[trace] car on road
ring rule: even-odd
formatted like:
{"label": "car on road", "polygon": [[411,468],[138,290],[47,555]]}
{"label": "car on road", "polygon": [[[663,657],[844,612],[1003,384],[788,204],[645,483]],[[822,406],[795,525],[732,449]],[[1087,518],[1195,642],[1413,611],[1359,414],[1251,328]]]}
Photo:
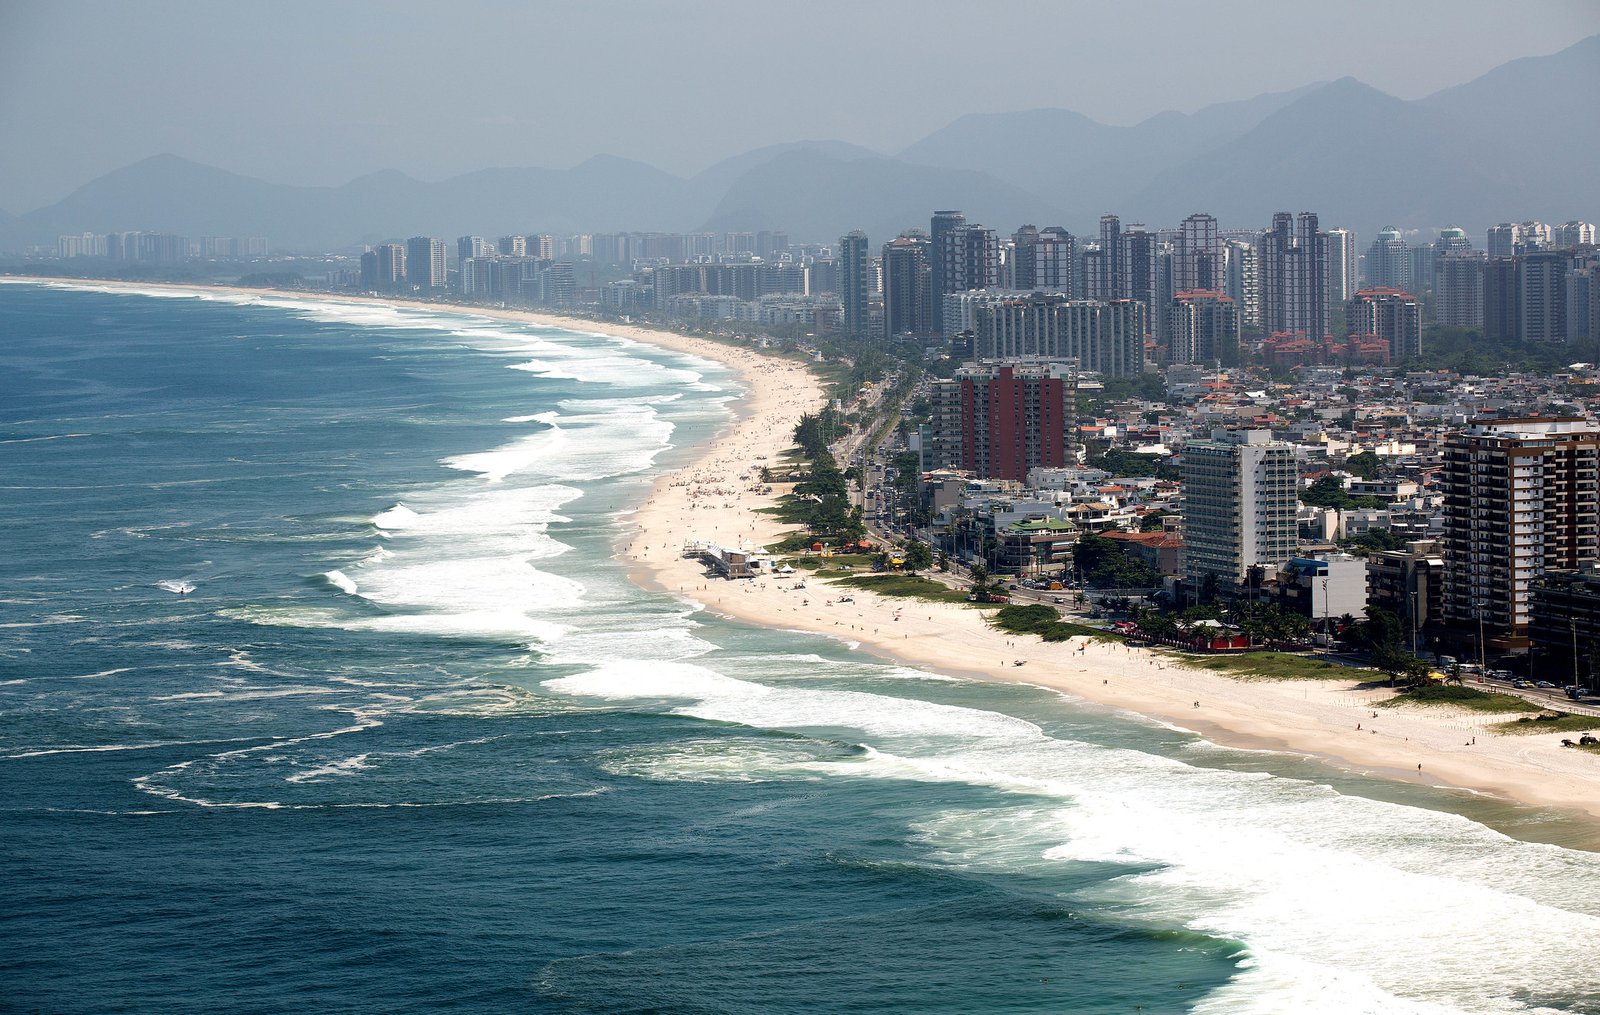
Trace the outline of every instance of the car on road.
{"label": "car on road", "polygon": [[1536,681],[1534,686],[1540,689],[1554,689],[1556,685],[1549,681],[1544,680]]}
{"label": "car on road", "polygon": [[1512,686],[1515,688],[1527,688],[1532,685],[1528,681],[1521,679],[1516,679],[1512,681]]}

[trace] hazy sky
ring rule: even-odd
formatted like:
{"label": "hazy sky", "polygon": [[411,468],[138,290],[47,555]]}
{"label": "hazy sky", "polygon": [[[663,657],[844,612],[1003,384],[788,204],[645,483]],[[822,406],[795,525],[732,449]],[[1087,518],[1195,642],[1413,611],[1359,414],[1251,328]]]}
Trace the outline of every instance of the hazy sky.
{"label": "hazy sky", "polygon": [[316,2],[260,0],[251,3],[0,0],[0,208],[16,214],[54,201],[95,176],[150,155],[168,152],[277,182],[332,185],[386,167],[429,180],[492,165],[568,166],[596,153],[623,155],[686,174],[753,147],[789,140],[835,138],[892,153],[963,114],[1057,106],[1114,124],[1349,75],[1405,99],[1465,81],[1512,58],[1553,52],[1600,31],[1598,0],[1195,0],[1074,0],[1070,2],[674,0],[659,2]]}

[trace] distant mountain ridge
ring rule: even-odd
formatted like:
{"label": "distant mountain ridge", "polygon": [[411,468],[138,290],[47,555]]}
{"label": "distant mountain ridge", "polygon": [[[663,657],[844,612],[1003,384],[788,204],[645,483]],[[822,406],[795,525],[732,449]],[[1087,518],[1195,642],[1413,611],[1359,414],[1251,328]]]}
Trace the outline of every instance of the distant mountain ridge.
{"label": "distant mountain ridge", "polygon": [[1593,130],[1593,96],[1600,95],[1600,35],[1548,56],[1516,59],[1475,79],[1415,101],[1401,100],[1349,78],[1180,113],[1166,112],[1129,127],[1109,126],[1063,108],[964,116],[891,156],[840,141],[814,140],[769,146],[726,159],[687,179],[632,160],[602,154],[570,169],[488,168],[430,184],[388,169],[331,188],[273,184],[169,155],[148,158],[93,180],[56,204],[24,214],[0,214],[0,250],[54,242],[56,235],[141,229],[191,235],[265,235],[277,250],[332,251],[401,236],[640,230],[663,231],[785,229],[794,239],[827,241],[857,227],[878,242],[925,223],[933,209],[951,206],[1005,233],[1026,222],[1088,232],[1105,211],[1154,226],[1171,225],[1195,210],[1209,211],[1227,227],[1260,227],[1275,210],[1315,210],[1326,224],[1350,226],[1367,235],[1381,224],[1422,230],[1457,223],[1473,231],[1510,218],[1600,218],[1600,131]]}

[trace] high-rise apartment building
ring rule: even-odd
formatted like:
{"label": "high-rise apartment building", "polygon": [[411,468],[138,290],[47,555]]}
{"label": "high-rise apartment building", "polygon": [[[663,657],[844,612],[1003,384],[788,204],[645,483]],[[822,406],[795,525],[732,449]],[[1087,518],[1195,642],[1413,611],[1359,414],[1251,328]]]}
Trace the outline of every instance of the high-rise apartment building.
{"label": "high-rise apartment building", "polygon": [[1571,265],[1571,255],[1564,251],[1537,251],[1518,257],[1519,339],[1524,342],[1565,342],[1567,337],[1566,313],[1567,309],[1567,275]]}
{"label": "high-rise apartment building", "polygon": [[1176,292],[1167,310],[1169,321],[1166,331],[1169,363],[1177,363],[1233,366],[1238,364],[1240,324],[1235,301],[1223,293],[1206,290]]}
{"label": "high-rise apartment building", "polygon": [[1144,305],[1132,300],[1101,301],[1068,299],[1060,294],[1041,293],[1009,296],[978,302],[974,307],[974,353],[978,358],[999,360],[1027,358],[1071,359],[1083,370],[1114,377],[1138,376],[1144,371]]}
{"label": "high-rise apartment building", "polygon": [[[1575,346],[1584,343],[1600,343],[1600,261],[1571,269],[1567,277],[1567,310],[1566,314],[1567,344]],[[1585,356],[1592,356],[1593,352],[1586,352]]]}
{"label": "high-rise apartment building", "polygon": [[1444,497],[1446,582],[1444,610],[1447,621],[1472,632],[1481,622],[1489,644],[1497,651],[1526,647],[1533,581],[1547,570],[1574,569],[1600,558],[1600,431],[1584,420],[1552,417],[1484,421],[1446,439],[1440,483]]}
{"label": "high-rise apartment building", "polygon": [[[512,234],[499,237],[497,244],[498,253],[502,256],[509,256],[522,257],[527,255],[526,236]],[[616,263],[608,261],[607,263]]]}
{"label": "high-rise apartment building", "polygon": [[889,242],[882,249],[883,319],[885,336],[937,334],[932,305],[931,274],[928,253],[929,241],[921,235],[906,235]]}
{"label": "high-rise apartment building", "polygon": [[1259,261],[1255,245],[1241,240],[1229,239],[1225,245],[1226,269],[1224,292],[1235,301],[1242,327],[1259,329],[1262,325]]}
{"label": "high-rise apartment building", "polygon": [[1079,294],[1074,281],[1076,254],[1076,239],[1062,227],[1053,226],[1040,230],[1034,247],[1034,288],[1041,290],[1075,296]]}
{"label": "high-rise apartment building", "polygon": [[1368,247],[1364,270],[1364,286],[1369,287],[1384,287],[1405,290],[1411,289],[1411,252],[1400,231],[1393,227],[1387,227],[1379,231],[1376,240]]}
{"label": "high-rise apartment building", "polygon": [[1274,441],[1269,430],[1226,431],[1217,430],[1210,440],[1189,441],[1182,451],[1182,475],[1186,593],[1195,599],[1211,589],[1222,595],[1232,595],[1237,585],[1247,579],[1251,567],[1273,568],[1294,557],[1297,545],[1298,475],[1293,444]]}
{"label": "high-rise apartment building", "polygon": [[480,258],[490,256],[497,252],[482,236],[464,236],[457,239],[457,265],[471,258]]}
{"label": "high-rise apartment building", "polygon": [[1486,250],[1488,258],[1508,258],[1514,256],[1520,248],[1519,226],[1514,223],[1502,223],[1488,228],[1486,239]]}
{"label": "high-rise apartment building", "polygon": [[1347,337],[1371,337],[1388,343],[1390,361],[1395,362],[1422,354],[1420,302],[1415,295],[1393,287],[1374,286],[1362,289],[1346,305],[1346,323]]}
{"label": "high-rise apartment building", "polygon": [[1342,305],[1349,300],[1358,287],[1358,258],[1356,246],[1356,237],[1353,231],[1341,228],[1325,230],[1325,273],[1327,292],[1326,299],[1329,306]]}
{"label": "high-rise apartment building", "polygon": [[1259,257],[1263,329],[1269,333],[1302,333],[1314,342],[1328,335],[1327,290],[1324,274],[1326,259],[1326,240],[1319,232],[1317,215],[1301,212],[1297,217],[1283,211],[1274,215],[1271,228],[1260,236]]}
{"label": "high-rise apartment building", "polygon": [[424,288],[443,288],[447,282],[446,251],[445,242],[441,239],[420,236],[407,239],[405,252],[406,280],[413,286]]}
{"label": "high-rise apartment building", "polygon": [[1149,231],[1141,224],[1131,223],[1121,232],[1120,253],[1118,261],[1122,275],[1117,287],[1117,298],[1136,299],[1145,305],[1147,323],[1151,320],[1150,315],[1161,306],[1158,296],[1159,269],[1158,256],[1160,240],[1157,234]]}
{"label": "high-rise apartment building", "polygon": [[1099,253],[1104,263],[1100,266],[1099,286],[1087,293],[1092,298],[1106,300],[1124,298],[1130,295],[1122,288],[1125,283],[1123,261],[1122,233],[1120,219],[1116,214],[1102,215],[1099,224]]}
{"label": "high-rise apartment building", "polygon": [[1184,219],[1180,227],[1173,265],[1173,291],[1220,291],[1224,284],[1225,254],[1216,219],[1207,213],[1196,213]]}
{"label": "high-rise apartment building", "polygon": [[1037,288],[1037,266],[1036,255],[1039,238],[1039,230],[1031,224],[1021,226],[1013,235],[1011,257],[1011,288],[1024,291]]}
{"label": "high-rise apartment building", "polygon": [[1551,246],[1557,248],[1574,248],[1585,245],[1593,246],[1596,242],[1596,229],[1595,224],[1574,220],[1551,228]]}
{"label": "high-rise apartment building", "polygon": [[361,256],[361,282],[363,289],[370,291],[392,291],[400,288],[407,278],[407,251],[404,245],[396,243],[377,244]]}
{"label": "high-rise apartment building", "polygon": [[933,418],[949,430],[959,425],[959,436],[951,431],[935,436],[936,442],[948,446],[960,443],[958,467],[982,478],[1025,480],[1030,469],[1040,467],[1061,467],[1067,463],[1068,444],[1067,435],[1073,416],[1074,367],[1067,363],[1042,361],[1028,364],[978,363],[964,365],[952,380],[936,382],[932,388]]}
{"label": "high-rise apartment building", "polygon": [[929,253],[931,293],[935,330],[943,331],[942,296],[947,293],[958,291],[949,277],[952,263],[956,260],[953,251],[956,244],[953,235],[965,227],[966,221],[963,212],[952,210],[936,211],[931,218],[929,236]]}
{"label": "high-rise apartment building", "polygon": [[1520,341],[1520,314],[1521,310],[1519,262],[1517,258],[1490,256],[1484,270],[1483,325],[1485,338],[1492,341]]}
{"label": "high-rise apartment building", "polygon": [[1468,250],[1447,253],[1438,260],[1435,290],[1435,320],[1440,327],[1482,328],[1484,324],[1484,293],[1487,259],[1482,252]]}
{"label": "high-rise apartment building", "polygon": [[856,230],[841,236],[839,251],[839,294],[843,307],[842,324],[845,334],[864,337],[869,331],[871,297],[875,294],[875,270],[872,264],[868,238],[864,232]]}

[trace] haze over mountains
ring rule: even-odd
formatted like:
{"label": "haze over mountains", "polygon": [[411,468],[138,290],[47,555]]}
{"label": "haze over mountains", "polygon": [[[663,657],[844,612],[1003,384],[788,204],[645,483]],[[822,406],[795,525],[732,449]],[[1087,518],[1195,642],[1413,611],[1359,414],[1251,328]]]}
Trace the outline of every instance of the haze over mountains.
{"label": "haze over mountains", "polygon": [[1412,102],[1398,99],[1349,78],[1207,107],[1192,114],[1166,112],[1129,127],[1108,126],[1062,108],[965,116],[891,156],[839,141],[802,141],[749,151],[685,179],[630,159],[599,155],[571,169],[491,168],[430,183],[388,169],[330,188],[273,184],[164,154],[101,176],[54,205],[24,214],[0,212],[0,250],[53,242],[59,234],[143,229],[185,235],[266,235],[276,250],[325,251],[401,236],[640,230],[786,230],[794,240],[826,241],[859,227],[878,243],[909,227],[926,227],[930,210],[949,207],[1007,233],[1025,221],[1089,233],[1105,211],[1152,225],[1172,225],[1195,210],[1214,213],[1226,227],[1262,226],[1276,210],[1316,210],[1325,224],[1353,227],[1365,235],[1386,224],[1425,230],[1455,223],[1476,234],[1499,220],[1600,218],[1600,136],[1592,103],[1600,91],[1600,35],[1555,54],[1512,61],[1472,81]]}

